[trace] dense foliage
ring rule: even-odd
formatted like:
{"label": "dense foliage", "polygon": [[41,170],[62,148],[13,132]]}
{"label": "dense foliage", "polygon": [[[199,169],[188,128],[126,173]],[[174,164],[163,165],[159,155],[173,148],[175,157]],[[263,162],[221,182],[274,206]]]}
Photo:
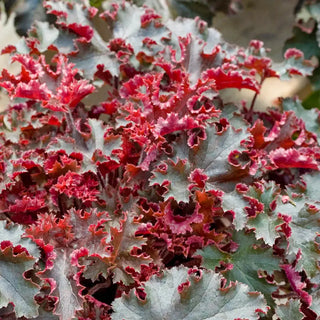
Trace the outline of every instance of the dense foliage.
{"label": "dense foliage", "polygon": [[293,75],[311,75],[312,68],[299,49],[287,49],[283,64],[273,65],[260,41],[252,41],[247,50],[225,43],[218,32],[199,19],[170,19],[164,24],[156,11],[124,2],[110,4],[109,10],[101,12],[80,2],[46,1],[46,10],[57,17],[55,24],[36,22],[26,38],[17,45],[5,47],[3,54],[12,54],[12,60],[21,65],[21,71],[14,75],[3,69],[0,79],[0,86],[6,90],[12,99],[9,109],[0,116],[0,316],[9,319],[189,319],[310,319],[320,317],[319,263],[320,179],[319,114],[317,110],[305,111],[298,100],[282,99],[278,107],[259,112],[254,109],[255,98],[240,105],[225,102],[220,96],[221,90],[232,88],[253,90],[257,95],[262,82],[269,77],[287,78]]}

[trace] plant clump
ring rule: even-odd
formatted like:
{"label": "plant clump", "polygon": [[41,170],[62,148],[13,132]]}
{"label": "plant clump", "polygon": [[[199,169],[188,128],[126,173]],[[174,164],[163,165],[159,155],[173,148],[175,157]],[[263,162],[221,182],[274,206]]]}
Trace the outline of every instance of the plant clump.
{"label": "plant clump", "polygon": [[219,93],[227,88],[248,89],[258,93],[265,78],[312,74],[312,68],[299,49],[287,49],[282,64],[274,65],[260,41],[252,41],[247,49],[225,43],[218,32],[199,19],[180,18],[164,22],[154,10],[124,2],[113,2],[105,12],[79,2],[49,1],[45,2],[46,11],[56,17],[56,23],[36,22],[26,37],[15,46],[7,46],[2,53],[12,55],[12,60],[22,65],[20,72],[14,76],[4,69],[0,77],[0,86],[8,92],[11,102],[8,110],[0,115],[0,309],[0,315],[24,319],[182,319],[315,319],[320,316],[319,265],[320,174],[319,111],[305,110],[297,99],[282,99],[278,108],[256,112],[252,101],[240,105],[224,102]]}

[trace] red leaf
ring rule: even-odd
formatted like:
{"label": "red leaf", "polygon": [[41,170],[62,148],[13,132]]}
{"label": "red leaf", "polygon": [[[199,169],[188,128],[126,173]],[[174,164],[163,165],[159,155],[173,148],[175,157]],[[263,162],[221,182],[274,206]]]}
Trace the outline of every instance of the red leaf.
{"label": "red leaf", "polygon": [[39,62],[41,61],[40,57],[38,61],[27,55],[18,54],[12,57],[12,61],[14,61],[18,62],[23,66],[24,66],[27,72],[31,74],[33,78],[36,78],[42,76],[44,73],[41,63]]}
{"label": "red leaf", "polygon": [[91,40],[94,34],[94,31],[90,26],[86,25],[81,25],[77,23],[73,23],[68,25],[68,28],[73,31],[77,34],[84,38],[88,42]]}
{"label": "red leaf", "polygon": [[42,106],[53,111],[67,111],[68,107],[73,108],[86,96],[94,91],[95,87],[90,84],[88,80],[76,80],[77,70],[73,68],[73,64],[69,63],[66,57],[59,55],[52,60],[56,65],[55,72],[46,62],[44,56],[41,56],[37,59],[24,55],[16,55],[12,59],[22,64],[21,72],[16,77],[3,70],[0,80],[0,85],[8,90],[11,97],[16,97],[40,101],[42,102]]}
{"label": "red leaf", "polygon": [[247,75],[242,74],[242,72],[238,70],[232,70],[228,64],[226,67],[213,68],[206,71],[202,74],[202,78],[206,81],[211,80],[215,80],[215,86],[217,90],[221,90],[227,88],[250,89],[258,93],[260,88],[256,80],[251,77]]}
{"label": "red leaf", "polygon": [[293,290],[301,299],[304,302],[309,306],[311,305],[312,301],[312,297],[305,291],[302,289],[306,288],[306,283],[301,281],[302,279],[298,272],[297,273],[291,265],[282,265],[281,267],[284,271],[291,286]]}
{"label": "red leaf", "polygon": [[13,45],[8,45],[1,50],[1,54],[8,54],[16,52],[16,47]]}
{"label": "red leaf", "polygon": [[290,48],[288,49],[287,49],[284,55],[285,58],[288,59],[294,57],[295,59],[299,59],[304,57],[304,56],[303,52],[298,49],[294,48]]}
{"label": "red leaf", "polygon": [[100,192],[96,187],[100,184],[93,177],[90,173],[81,175],[74,172],[69,171],[64,175],[59,177],[57,183],[51,187],[50,192],[53,196],[55,201],[58,194],[64,194],[70,197],[74,197],[81,200],[85,203],[90,203],[97,200],[97,196]]}
{"label": "red leaf", "polygon": [[90,84],[87,80],[78,80],[80,81],[70,83],[69,86],[65,87],[66,86],[61,86],[58,88],[56,97],[62,105],[69,105],[69,107],[73,108],[86,96],[91,93],[95,90],[95,87]]}
{"label": "red leaf", "polygon": [[173,207],[170,201],[166,206],[164,210],[164,220],[172,232],[176,234],[184,234],[189,231],[192,232],[191,224],[198,223],[202,221],[203,217],[198,211],[200,206],[196,206],[195,208],[191,208],[191,212],[187,212],[186,208],[182,209],[182,211],[180,207],[185,205],[181,205]]}
{"label": "red leaf", "polygon": [[154,22],[160,24],[160,22],[161,16],[154,11],[154,10],[147,8],[145,12],[140,18],[141,22],[141,26],[142,28],[146,28],[151,22]]}
{"label": "red leaf", "polygon": [[195,187],[202,189],[205,187],[205,183],[208,179],[208,177],[203,171],[205,170],[197,168],[190,173],[189,180],[194,183],[189,186],[189,190],[190,190]]}
{"label": "red leaf", "polygon": [[177,115],[179,114],[173,113],[168,114],[167,119],[159,118],[157,123],[155,127],[155,132],[158,134],[163,136],[170,133],[181,130],[187,130],[199,127],[199,123],[192,117],[188,116],[187,115],[182,118]]}
{"label": "red leaf", "polygon": [[31,80],[28,84],[20,82],[17,86],[14,95],[15,97],[24,98],[35,100],[45,101],[50,99],[51,95],[50,91],[45,83],[41,84],[36,80]]}
{"label": "red leaf", "polygon": [[269,157],[273,164],[278,168],[305,168],[318,170],[318,164],[314,156],[314,152],[311,148],[289,149],[279,148],[275,150],[270,152]]}
{"label": "red leaf", "polygon": [[264,125],[262,120],[258,119],[254,124],[250,130],[254,140],[254,145],[252,146],[256,149],[260,149],[263,148],[266,144],[265,138],[264,136],[267,129],[266,128]]}
{"label": "red leaf", "polygon": [[272,64],[272,60],[270,58],[262,57],[249,56],[245,61],[243,65],[244,65],[245,68],[251,69],[257,72],[262,78],[271,77],[279,77],[276,71],[272,69],[271,68]]}

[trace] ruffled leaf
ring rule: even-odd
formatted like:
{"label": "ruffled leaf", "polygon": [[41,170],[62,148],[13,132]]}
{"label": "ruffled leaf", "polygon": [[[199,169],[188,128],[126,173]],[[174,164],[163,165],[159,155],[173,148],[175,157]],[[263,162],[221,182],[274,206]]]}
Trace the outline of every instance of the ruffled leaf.
{"label": "ruffled leaf", "polygon": [[[7,81],[5,74],[0,77],[0,85],[8,89],[11,97],[18,98],[24,98],[41,102],[42,106],[53,111],[66,111],[70,108],[74,108],[83,98],[94,91],[96,88],[84,79],[78,80],[74,79],[79,70],[72,68],[75,66],[69,62],[66,57],[61,56],[56,56],[52,62],[58,64],[55,73],[46,62],[44,56],[40,56],[38,59],[25,55],[14,55],[13,60],[18,62],[22,65],[20,74]],[[11,86],[8,88],[7,86],[11,81]]]}
{"label": "ruffled leaf", "polygon": [[[95,28],[92,20],[98,11],[93,8],[87,7],[79,3],[66,3],[59,1],[47,1],[46,5],[48,12],[58,16],[58,24],[63,27],[58,32],[62,35],[51,44],[57,46],[57,49],[64,51],[66,48],[65,43],[69,49],[71,61],[75,63],[78,69],[82,70],[87,78],[92,79],[96,71],[98,71],[97,66],[101,65],[113,76],[117,76],[119,73],[118,62],[113,52],[111,52],[106,43]],[[75,33],[77,36],[76,41],[71,35]],[[76,50],[71,45],[74,41]],[[62,38],[69,38],[68,42]],[[69,32],[64,31],[65,27]]]}
{"label": "ruffled leaf", "polygon": [[306,184],[306,188],[304,191],[304,192],[308,198],[318,202],[320,198],[320,191],[318,187],[320,179],[320,173],[318,172],[311,172],[313,173],[308,173],[302,176],[303,180]]}
{"label": "ruffled leaf", "polygon": [[168,191],[164,195],[164,199],[165,201],[171,198],[175,199],[178,202],[182,201],[183,202],[189,202],[189,198],[190,194],[188,189],[189,185],[188,177],[190,173],[189,165],[184,161],[180,160],[177,164],[171,161],[166,164],[166,169],[162,170],[158,169],[153,171],[154,175],[150,180],[152,186],[153,185],[158,184],[158,185],[166,187]]}
{"label": "ruffled leaf", "polygon": [[304,109],[300,101],[287,98],[282,101],[282,105],[284,110],[287,111],[291,110],[294,111],[297,116],[301,118],[304,122],[307,130],[315,134],[316,134],[318,139],[320,138],[320,127],[319,116],[319,112],[317,109],[313,109],[309,110]]}
{"label": "ruffled leaf", "polygon": [[245,233],[244,231],[234,232],[232,239],[239,245],[239,247],[236,252],[232,253],[223,252],[214,246],[208,246],[202,250],[198,250],[197,253],[203,257],[202,265],[207,268],[213,270],[219,267],[221,263],[230,264],[225,274],[226,278],[231,281],[239,281],[249,286],[250,290],[263,293],[270,306],[274,304],[271,294],[275,289],[276,287],[270,284],[259,275],[265,272],[271,275],[274,271],[279,269],[279,259],[272,254],[272,248],[264,246],[262,241],[257,241],[253,233]]}
{"label": "ruffled leaf", "polygon": [[305,290],[303,289],[306,289],[306,284],[303,280],[299,273],[290,265],[282,265],[281,267],[284,271],[291,287],[292,289],[297,295],[301,300],[303,302],[308,306],[310,306],[312,301],[312,298],[310,294]]}
{"label": "ruffled leaf", "polygon": [[276,307],[276,314],[279,318],[281,320],[291,319],[294,320],[302,320],[304,315],[301,311],[300,313],[301,304],[299,300],[290,299],[286,304],[283,304]]}
{"label": "ruffled leaf", "polygon": [[145,283],[146,300],[141,300],[135,295],[132,289],[129,294],[115,300],[112,305],[114,312],[112,315],[112,320],[133,319],[138,320],[154,318],[155,320],[160,319],[173,318],[178,320],[215,319],[232,319],[242,317],[252,319],[259,319],[258,311],[266,313],[267,309],[262,295],[255,292],[249,292],[249,288],[245,285],[236,283],[231,284],[229,287],[221,287],[221,277],[212,271],[190,270],[180,267],[165,271],[161,277],[154,276]]}
{"label": "ruffled leaf", "polygon": [[245,209],[248,205],[248,203],[244,200],[242,195],[237,192],[237,190],[232,191],[234,192],[225,193],[223,194],[222,199],[222,208],[226,211],[231,211],[234,217],[233,222],[235,226],[235,229],[239,231],[245,227],[247,220],[247,213]]}
{"label": "ruffled leaf", "polygon": [[76,134],[77,138],[75,139],[69,137],[57,138],[47,149],[48,152],[58,151],[62,150],[69,154],[81,152],[83,156],[82,165],[82,171],[91,171],[96,172],[97,168],[95,164],[98,162],[104,162],[111,161],[119,163],[119,158],[117,155],[121,149],[122,141],[120,135],[108,135],[108,127],[105,126],[102,121],[94,119],[88,119],[89,127],[91,131],[89,139],[85,139],[80,134]]}
{"label": "ruffled leaf", "polygon": [[302,168],[318,170],[318,164],[315,158],[314,153],[312,149],[288,149],[286,150],[282,148],[277,149],[269,153],[269,157],[272,162],[276,168]]}
{"label": "ruffled leaf", "polygon": [[284,202],[277,203],[276,211],[282,215],[289,218],[287,221],[290,229],[290,236],[288,240],[289,244],[289,253],[302,254],[298,264],[300,270],[304,269],[310,277],[314,275],[318,272],[318,260],[320,260],[320,255],[319,251],[316,247],[315,240],[319,232],[320,210],[320,205],[311,200],[306,199],[305,197],[301,195],[297,196],[291,195],[291,198],[283,198]]}
{"label": "ruffled leaf", "polygon": [[109,270],[113,273],[113,278],[114,282],[119,282],[121,281],[126,284],[132,283],[133,281],[129,271],[132,270],[139,273],[141,265],[150,263],[152,260],[148,254],[139,252],[142,246],[146,244],[146,239],[142,236],[136,236],[140,224],[135,220],[132,212],[128,213],[125,213],[124,217],[121,221],[121,225],[119,229],[112,227],[110,229],[110,235],[106,240],[108,244],[109,251],[103,257],[104,262],[108,265]]}
{"label": "ruffled leaf", "polygon": [[265,243],[271,246],[275,243],[276,238],[280,236],[279,233],[279,226],[284,222],[277,214],[275,210],[277,198],[280,191],[279,187],[275,185],[273,181],[267,183],[263,181],[261,183],[257,183],[253,186],[249,187],[248,191],[245,193],[247,197],[253,198],[258,200],[263,206],[263,210],[260,211],[249,217],[247,225],[250,228],[254,228],[256,237],[258,239],[263,239]]}
{"label": "ruffled leaf", "polygon": [[311,75],[314,68],[312,65],[310,61],[306,61],[304,58],[304,53],[298,49],[294,48],[290,48],[288,49],[287,49],[284,55],[285,59],[283,63],[279,65],[276,69],[280,76],[284,80],[289,78],[289,76],[295,75],[299,75],[304,76]]}
{"label": "ruffled leaf", "polygon": [[204,137],[199,142],[199,146],[194,148],[190,148],[186,146],[186,142],[181,139],[173,143],[176,153],[176,157],[180,159],[186,159],[191,165],[192,170],[197,169],[201,169],[202,171],[208,178],[206,182],[206,189],[220,189],[230,191],[234,190],[238,178],[249,176],[249,168],[251,161],[244,153],[243,157],[245,161],[245,165],[238,165],[235,161],[231,162],[229,157],[232,152],[236,150],[238,158],[242,158],[241,153],[246,150],[244,143],[250,136],[246,131],[246,128],[235,130],[230,126],[221,132],[216,132],[215,127],[209,125],[205,132]]}
{"label": "ruffled leaf", "polygon": [[26,249],[28,254],[36,259],[40,258],[40,252],[38,246],[30,239],[26,237],[23,237],[24,233],[22,226],[17,224],[8,225],[7,226],[5,221],[0,221],[0,243],[3,241],[10,241],[13,247],[18,246],[20,246]]}
{"label": "ruffled leaf", "polygon": [[[118,39],[123,39],[126,43],[131,45],[136,56],[141,52],[153,60],[156,55],[163,47],[162,40],[169,39],[169,30],[160,23],[157,15],[150,15],[148,21],[144,22],[144,16],[147,15],[149,9],[139,7],[123,2],[121,5],[115,4],[111,10],[103,15],[111,24],[113,32],[113,38]],[[148,39],[150,39],[150,45],[148,45]]]}
{"label": "ruffled leaf", "polygon": [[39,251],[35,243],[33,243],[30,239],[22,238],[22,229],[16,225],[6,226],[5,222],[1,221],[0,228],[1,226],[0,261],[0,307],[5,307],[10,303],[14,303],[14,311],[17,317],[25,317],[32,318],[37,316],[39,307],[35,301],[35,297],[40,291],[39,286],[34,283],[25,277],[25,272],[31,269],[38,259],[39,255]]}
{"label": "ruffled leaf", "polygon": [[8,247],[0,252],[0,266],[1,270],[0,275],[0,290],[1,294],[0,303],[0,307],[6,307],[10,303],[14,303],[16,316],[19,317],[26,316],[24,317],[32,318],[38,315],[38,307],[39,307],[35,301],[35,296],[40,292],[39,287],[30,280],[27,280],[24,276],[24,272],[32,268],[35,261],[34,258],[28,256],[24,253],[17,255],[13,252],[13,247]]}
{"label": "ruffled leaf", "polygon": [[56,256],[54,260],[54,265],[51,269],[46,271],[47,272],[41,276],[47,278],[51,278],[52,284],[51,295],[58,298],[55,308],[53,313],[59,316],[60,320],[65,320],[70,319],[74,317],[76,311],[82,309],[82,300],[79,294],[79,287],[77,287],[76,282],[74,278],[76,271],[75,267],[71,266],[70,261],[70,251],[63,249],[58,249],[56,252]]}

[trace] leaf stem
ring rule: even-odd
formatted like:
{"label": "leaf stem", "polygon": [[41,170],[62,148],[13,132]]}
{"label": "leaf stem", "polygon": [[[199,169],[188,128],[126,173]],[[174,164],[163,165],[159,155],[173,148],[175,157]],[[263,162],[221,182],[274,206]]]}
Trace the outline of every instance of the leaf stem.
{"label": "leaf stem", "polygon": [[76,138],[75,135],[75,124],[73,119],[72,114],[70,109],[68,109],[68,112],[66,114],[66,119],[69,129],[69,130],[72,134],[73,137]]}
{"label": "leaf stem", "polygon": [[[253,98],[249,109],[245,118],[250,122],[252,121],[253,112],[255,103],[259,93],[261,92],[256,92]],[[261,76],[260,83],[259,81],[260,89],[263,83],[266,78],[265,76]]]}
{"label": "leaf stem", "polygon": [[97,176],[100,183],[103,189],[104,191],[106,187],[105,182],[101,173],[100,169],[97,167]]}
{"label": "leaf stem", "polygon": [[106,288],[109,288],[112,284],[112,282],[110,278],[107,278],[106,282],[100,283],[98,283],[88,290],[88,294],[92,296],[93,295],[99,290]]}
{"label": "leaf stem", "polygon": [[[252,100],[249,110],[249,114],[252,114],[253,112],[254,107],[257,97],[259,93],[260,92],[256,92]],[[259,83],[260,84],[260,88],[261,87],[265,79],[265,78],[266,77],[262,76]]]}
{"label": "leaf stem", "polygon": [[59,194],[57,199],[58,201],[58,205],[61,217],[62,216],[64,215],[64,207],[62,202],[61,195]]}
{"label": "leaf stem", "polygon": [[75,140],[77,142],[85,149],[83,150],[88,150],[88,148],[82,136],[78,131],[76,128],[72,114],[70,109],[68,109],[68,111],[66,114],[66,119],[71,135]]}

